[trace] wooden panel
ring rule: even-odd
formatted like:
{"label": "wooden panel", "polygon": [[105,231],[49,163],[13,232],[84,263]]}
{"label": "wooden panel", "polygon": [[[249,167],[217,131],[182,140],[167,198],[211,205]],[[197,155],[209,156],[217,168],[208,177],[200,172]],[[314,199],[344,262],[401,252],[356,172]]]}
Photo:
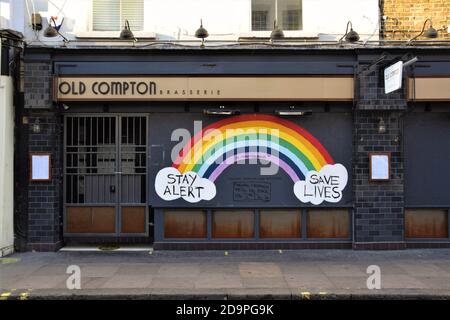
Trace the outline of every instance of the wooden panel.
{"label": "wooden panel", "polygon": [[447,210],[435,209],[407,209],[405,212],[405,238],[448,238],[448,215]]}
{"label": "wooden panel", "polygon": [[115,211],[115,207],[92,207],[92,218],[91,233],[111,233],[115,232],[115,218],[116,216]]}
{"label": "wooden panel", "polygon": [[254,238],[254,212],[250,210],[218,210],[213,212],[213,219],[212,238]]}
{"label": "wooden panel", "polygon": [[307,238],[349,238],[349,213],[348,209],[309,209],[307,215]]}
{"label": "wooden panel", "polygon": [[66,231],[70,233],[86,233],[90,232],[91,224],[91,207],[67,207],[66,220],[67,218],[66,225]]}
{"label": "wooden panel", "polygon": [[115,233],[115,207],[67,207],[67,232],[72,233]]}
{"label": "wooden panel", "polygon": [[206,212],[202,211],[189,211],[175,210],[173,211],[165,211],[164,216],[164,234],[165,238],[206,238],[207,233],[206,218]]}
{"label": "wooden panel", "polygon": [[260,212],[260,238],[299,238],[301,235],[301,211],[297,210],[264,210]]}
{"label": "wooden panel", "polygon": [[121,233],[145,233],[146,229],[145,222],[146,222],[145,215],[145,207],[122,207],[121,214]]}
{"label": "wooden panel", "polygon": [[450,77],[416,77],[415,79],[409,78],[408,81],[408,100],[427,101],[450,101],[450,90],[447,89],[450,87]]}

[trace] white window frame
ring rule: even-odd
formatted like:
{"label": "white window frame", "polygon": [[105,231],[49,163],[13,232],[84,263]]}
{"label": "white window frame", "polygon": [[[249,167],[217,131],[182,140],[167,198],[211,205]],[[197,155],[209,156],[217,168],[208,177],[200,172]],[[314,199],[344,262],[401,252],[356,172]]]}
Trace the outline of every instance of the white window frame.
{"label": "white window frame", "polygon": [[[115,31],[101,31],[93,30],[93,0],[89,1],[88,14],[88,25],[86,31],[80,31],[76,33],[76,37],[81,39],[84,38],[88,39],[89,38],[98,38],[113,39],[117,39],[120,35],[121,30]],[[144,1],[144,9],[143,7],[144,14],[144,21],[143,30],[131,30],[136,38],[151,39],[156,38],[156,33],[154,32],[145,30],[145,20],[146,16],[145,5],[145,0]],[[120,27],[123,28],[123,26]]]}
{"label": "white window frame", "polygon": [[[286,38],[296,38],[300,37],[311,38],[318,38],[318,34],[305,31],[304,18],[303,20],[304,6],[303,8],[304,1],[300,0],[301,2],[301,13],[300,17],[301,21],[301,29],[297,30],[282,30]],[[272,30],[260,31],[252,31],[252,0],[249,0],[249,5],[248,18],[250,22],[249,25],[249,32],[240,33],[238,37],[247,38],[255,37],[260,38],[269,38]],[[279,23],[279,27],[282,28],[282,27]],[[271,23],[273,24],[273,20]]]}

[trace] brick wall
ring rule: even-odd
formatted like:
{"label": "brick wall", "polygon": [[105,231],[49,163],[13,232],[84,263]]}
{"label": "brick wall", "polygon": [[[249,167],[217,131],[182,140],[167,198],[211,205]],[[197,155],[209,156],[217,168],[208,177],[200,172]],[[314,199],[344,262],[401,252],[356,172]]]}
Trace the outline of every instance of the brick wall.
{"label": "brick wall", "polygon": [[[420,32],[426,19],[431,18],[433,23],[433,27],[437,30],[442,28],[445,30],[439,30],[439,35],[438,39],[450,39],[450,35],[447,31],[447,28],[450,24],[450,0],[445,0],[383,0],[383,15],[388,17],[384,22],[384,35],[386,39],[392,39],[401,40],[410,39]],[[418,39],[427,39],[423,37]],[[430,25],[427,23],[426,28]]]}
{"label": "brick wall", "polygon": [[[403,175],[402,134],[403,112],[407,107],[405,87],[389,94],[385,94],[383,84],[380,79],[383,66],[372,68],[367,72],[367,63],[361,63],[358,68],[359,76],[356,107],[354,114],[354,152],[353,171],[354,211],[355,217],[354,248],[372,249],[381,248],[403,248],[404,212],[403,214],[404,198],[403,194],[404,182]],[[391,152],[391,172],[390,181],[384,182],[369,182],[369,152]],[[384,121],[386,129],[385,133],[379,133],[380,118]],[[382,243],[391,243],[384,247]]]}
{"label": "brick wall", "polygon": [[24,94],[25,108],[42,108],[47,109],[52,107],[51,82],[52,84],[52,71],[51,62],[48,61],[26,62],[24,68]]}
{"label": "brick wall", "polygon": [[24,85],[25,89],[24,96],[24,105],[28,112],[28,118],[29,128],[38,118],[41,130],[38,134],[28,130],[28,152],[48,152],[52,154],[52,181],[47,183],[28,183],[28,189],[23,191],[27,197],[28,233],[27,237],[28,249],[47,251],[55,250],[59,247],[62,235],[61,228],[61,222],[62,206],[61,202],[62,190],[62,125],[61,119],[52,103],[51,92],[52,69],[50,61],[25,61]]}
{"label": "brick wall", "polygon": [[38,118],[41,128],[41,133],[34,133],[30,131],[29,138],[29,152],[50,152],[52,155],[52,182],[29,183],[28,190],[28,245],[30,249],[49,250],[53,250],[57,248],[62,237],[61,228],[61,222],[62,206],[61,202],[62,190],[62,161],[61,157],[62,151],[62,127],[60,118],[53,112],[34,112],[30,113],[29,121],[32,123]]}
{"label": "brick wall", "polygon": [[406,82],[403,78],[403,90],[400,89],[385,95],[384,90],[384,76],[383,72],[385,65],[370,66],[365,60],[364,62],[360,63],[357,69],[358,77],[356,99],[358,109],[363,110],[405,110],[407,106],[406,93]]}
{"label": "brick wall", "polygon": [[[403,193],[403,159],[401,149],[402,118],[400,113],[388,111],[364,111],[355,111],[354,118],[355,126],[354,147],[355,153],[353,171],[354,203],[355,209],[355,242],[399,242],[403,241],[404,220],[403,215],[404,198]],[[369,182],[369,152],[391,152],[391,176],[389,182]],[[380,118],[384,120],[386,127],[386,133],[378,133],[378,129]]]}

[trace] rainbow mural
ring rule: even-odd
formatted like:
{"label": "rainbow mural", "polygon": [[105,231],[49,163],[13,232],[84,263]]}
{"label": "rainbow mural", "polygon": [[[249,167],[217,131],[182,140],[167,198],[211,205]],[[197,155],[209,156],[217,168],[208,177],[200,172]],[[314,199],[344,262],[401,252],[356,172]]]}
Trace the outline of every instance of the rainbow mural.
{"label": "rainbow mural", "polygon": [[254,114],[235,116],[213,123],[199,132],[184,146],[179,155],[171,166],[176,169],[182,174],[189,172],[197,173],[200,177],[205,178],[213,182],[231,165],[239,161],[249,159],[262,159],[276,164],[287,173],[294,183],[305,179],[307,173],[313,170],[319,171],[327,164],[334,164],[332,157],[317,139],[306,130],[292,122],[275,116],[267,115]]}

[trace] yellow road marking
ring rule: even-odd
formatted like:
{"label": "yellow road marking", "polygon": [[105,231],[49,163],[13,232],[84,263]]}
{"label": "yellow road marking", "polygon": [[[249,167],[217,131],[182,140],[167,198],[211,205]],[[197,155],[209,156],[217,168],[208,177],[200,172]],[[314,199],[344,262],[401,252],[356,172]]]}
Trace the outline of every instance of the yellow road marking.
{"label": "yellow road marking", "polygon": [[301,292],[301,295],[302,299],[306,299],[309,300],[310,298],[310,292]]}
{"label": "yellow road marking", "polygon": [[5,292],[0,295],[0,300],[7,300],[8,298],[11,294],[11,292]]}
{"label": "yellow road marking", "polygon": [[20,261],[20,259],[16,258],[0,258],[1,265],[2,264],[7,264],[16,263]]}
{"label": "yellow road marking", "polygon": [[20,294],[19,299],[20,300],[27,300],[29,295],[29,294],[28,292],[24,292]]}

